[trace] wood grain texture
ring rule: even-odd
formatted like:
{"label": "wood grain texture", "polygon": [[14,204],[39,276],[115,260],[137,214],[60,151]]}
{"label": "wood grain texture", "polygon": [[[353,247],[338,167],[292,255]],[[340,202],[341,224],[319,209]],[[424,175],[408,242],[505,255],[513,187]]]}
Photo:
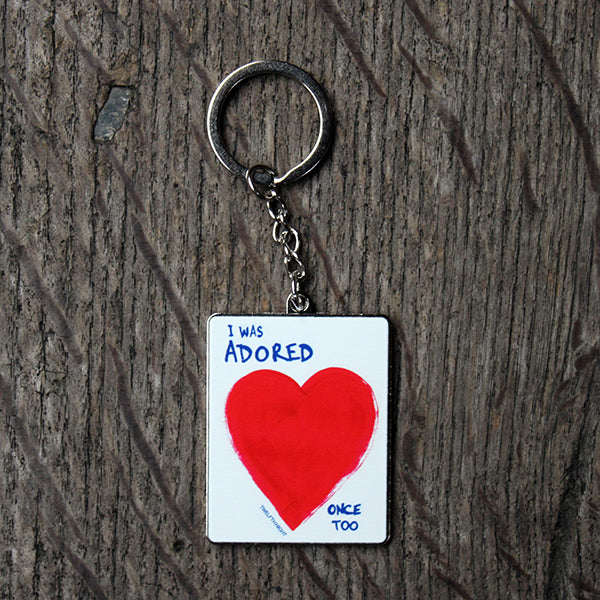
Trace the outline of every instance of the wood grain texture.
{"label": "wood grain texture", "polygon": [[[150,0],[5,0],[0,15],[2,34],[0,80],[0,597],[20,600],[56,598],[367,599],[600,598],[600,174],[597,145],[600,138],[600,5],[597,1],[317,0],[306,2]],[[238,65],[260,58],[288,60],[310,71],[329,93],[337,122],[332,152],[316,173],[286,190],[309,270],[308,289],[320,312],[331,314],[378,313],[389,315],[395,329],[390,543],[376,547],[333,546],[211,545],[204,537],[205,385],[204,344],[206,319],[212,312],[265,312],[282,310],[288,286],[279,250],[270,239],[267,214],[240,182],[218,165],[207,143],[204,122],[209,97],[220,79]],[[317,112],[296,82],[267,77],[245,83],[228,106],[224,133],[236,157],[285,169],[311,148]],[[134,92],[125,122],[110,144],[94,143],[92,127],[112,85],[130,86]]]}

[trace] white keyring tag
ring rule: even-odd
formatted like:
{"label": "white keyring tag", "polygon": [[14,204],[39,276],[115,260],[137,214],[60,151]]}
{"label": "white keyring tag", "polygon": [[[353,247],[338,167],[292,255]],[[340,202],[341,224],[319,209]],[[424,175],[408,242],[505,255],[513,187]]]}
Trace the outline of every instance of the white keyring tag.
{"label": "white keyring tag", "polygon": [[235,316],[215,315],[208,322],[208,495],[207,534],[213,542],[260,542],[381,543],[387,539],[388,376],[389,326],[385,317],[290,316],[286,315]]}

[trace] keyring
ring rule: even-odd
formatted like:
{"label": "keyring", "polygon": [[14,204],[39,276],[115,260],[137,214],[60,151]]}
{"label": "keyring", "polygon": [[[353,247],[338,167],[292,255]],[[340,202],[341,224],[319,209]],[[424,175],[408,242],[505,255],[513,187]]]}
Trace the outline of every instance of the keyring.
{"label": "keyring", "polygon": [[282,175],[274,177],[273,184],[278,185],[295,181],[302,177],[315,168],[325,155],[330,141],[332,130],[332,116],[330,106],[324,92],[318,83],[306,72],[298,67],[285,62],[273,61],[255,61],[242,66],[235,70],[222,81],[213,94],[208,108],[207,121],[208,136],[212,148],[220,162],[229,170],[239,176],[247,179],[249,168],[242,165],[232,156],[226,148],[220,130],[221,113],[227,98],[234,88],[243,81],[253,76],[273,73],[286,76],[298,81],[309,91],[317,106],[319,114],[319,130],[317,140],[311,151],[305,159]]}
{"label": "keyring", "polygon": [[[282,62],[262,61],[244,65],[225,78],[211,98],[207,120],[210,143],[223,166],[245,179],[249,190],[268,214],[271,236],[282,250],[283,268],[292,287],[285,303],[286,314],[212,315],[207,326],[207,535],[212,542],[317,543],[382,543],[388,538],[388,418],[390,327],[385,317],[311,314],[315,309],[305,289],[310,280],[299,233],[285,199],[283,183],[295,181],[313,169],[325,155],[332,130],[332,113],[321,87],[302,69]],[[248,77],[267,73],[289,76],[306,86],[319,110],[320,123],[317,141],[307,158],[280,177],[272,165],[241,165],[226,150],[219,128],[224,103],[234,87]],[[231,239],[232,264],[240,264],[247,277],[256,279],[268,274],[250,264],[254,246],[251,242],[245,256]],[[246,218],[238,212],[243,206],[232,200],[240,227],[245,227]],[[255,224],[257,216],[254,205],[248,205],[250,223]]]}

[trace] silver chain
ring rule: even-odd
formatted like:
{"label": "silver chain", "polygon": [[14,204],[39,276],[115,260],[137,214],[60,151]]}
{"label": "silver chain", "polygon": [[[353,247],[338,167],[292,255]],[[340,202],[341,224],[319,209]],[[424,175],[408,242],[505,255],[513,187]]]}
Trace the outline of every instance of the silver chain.
{"label": "silver chain", "polygon": [[273,220],[272,235],[274,240],[281,245],[284,255],[284,263],[291,282],[291,292],[288,296],[286,304],[287,313],[304,313],[310,308],[310,298],[300,290],[300,285],[306,276],[306,268],[298,253],[300,246],[300,241],[298,231],[290,225],[288,220],[289,212],[280,195],[278,186],[274,182],[276,175],[274,170],[261,164],[248,169],[246,180],[250,188],[260,199],[265,201],[270,216]]}

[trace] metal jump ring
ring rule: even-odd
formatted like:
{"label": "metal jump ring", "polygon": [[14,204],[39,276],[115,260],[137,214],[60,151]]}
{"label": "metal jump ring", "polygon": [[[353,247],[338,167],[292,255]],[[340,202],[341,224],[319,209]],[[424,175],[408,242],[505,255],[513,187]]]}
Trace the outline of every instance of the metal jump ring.
{"label": "metal jump ring", "polygon": [[220,118],[226,99],[234,88],[241,82],[253,76],[274,73],[284,75],[298,81],[309,91],[317,106],[320,120],[317,140],[308,156],[300,163],[282,175],[275,178],[273,184],[278,185],[284,183],[296,181],[316,167],[326,153],[332,133],[332,115],[328,101],[321,87],[310,75],[300,68],[285,62],[273,61],[255,61],[242,66],[235,70],[222,81],[213,94],[209,105],[207,119],[208,137],[213,150],[220,161],[228,170],[241,177],[246,178],[248,174],[248,169],[234,159],[225,147],[220,130]]}

